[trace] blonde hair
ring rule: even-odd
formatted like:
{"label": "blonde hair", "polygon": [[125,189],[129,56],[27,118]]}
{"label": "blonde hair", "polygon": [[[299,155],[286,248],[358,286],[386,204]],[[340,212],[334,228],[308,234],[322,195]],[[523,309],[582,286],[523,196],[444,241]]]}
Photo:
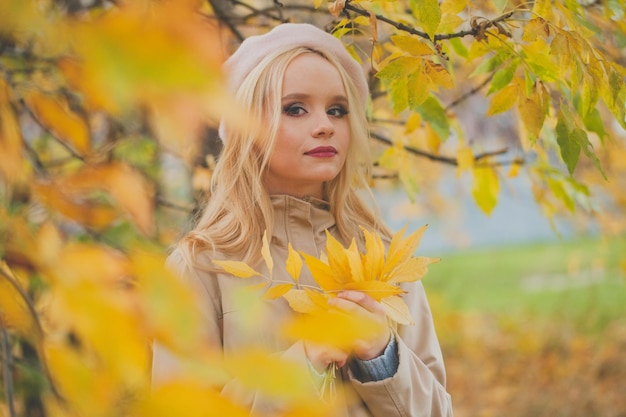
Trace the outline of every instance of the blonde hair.
{"label": "blonde hair", "polygon": [[273,209],[269,196],[262,183],[263,173],[267,168],[275,143],[282,112],[282,85],[285,72],[291,61],[302,54],[315,53],[326,59],[337,68],[347,94],[349,110],[348,116],[351,138],[344,167],[334,179],[325,184],[325,197],[334,216],[340,237],[346,243],[353,238],[362,239],[359,226],[378,231],[388,237],[390,233],[358,195],[356,190],[361,187],[369,192],[368,177],[371,164],[369,152],[369,136],[365,111],[366,103],[361,102],[356,87],[343,68],[331,54],[321,49],[298,47],[269,54],[246,77],[235,93],[235,100],[247,111],[250,119],[266,123],[245,124],[241,126],[227,125],[224,147],[216,165],[209,196],[203,212],[192,231],[180,241],[178,246],[183,256],[195,266],[194,258],[197,251],[208,248],[225,256],[253,264],[259,261],[263,232],[273,229]]}

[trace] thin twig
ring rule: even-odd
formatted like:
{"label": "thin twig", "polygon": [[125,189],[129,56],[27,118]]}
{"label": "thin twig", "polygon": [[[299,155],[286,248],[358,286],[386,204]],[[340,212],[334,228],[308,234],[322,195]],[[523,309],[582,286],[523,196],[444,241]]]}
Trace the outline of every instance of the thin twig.
{"label": "thin twig", "polygon": [[35,339],[37,348],[39,352],[39,358],[43,368],[44,373],[50,385],[51,390],[54,396],[60,401],[65,402],[65,400],[56,387],[50,373],[45,356],[41,353],[40,346],[38,346],[38,341],[42,339],[43,335],[43,328],[39,319],[39,317],[32,301],[29,296],[14,278],[4,270],[0,268],[0,278],[4,278],[17,292],[22,300],[24,301],[35,324],[36,335]]}
{"label": "thin twig", "polygon": [[180,211],[186,212],[190,212],[194,210],[194,207],[190,205],[186,205],[175,203],[166,199],[159,195],[156,196],[156,201],[159,205],[170,208]]}
{"label": "thin twig", "polygon": [[219,21],[225,24],[233,35],[237,38],[239,42],[242,42],[245,38],[242,33],[238,30],[224,11],[218,3],[217,1],[213,0],[207,0]]}
{"label": "thin twig", "polygon": [[493,78],[494,74],[495,73],[491,73],[484,81],[477,86],[462,95],[454,100],[445,107],[445,110],[449,110],[454,107],[466,100],[470,97],[478,92],[483,88],[490,83]]}
{"label": "thin twig", "polygon": [[12,355],[9,336],[4,325],[1,328],[2,337],[3,367],[3,377],[5,388],[5,401],[8,407],[10,417],[16,417],[14,402],[13,382],[12,373]]}
{"label": "thin twig", "polygon": [[[412,154],[432,160],[455,166],[458,165],[456,158],[453,158],[435,155],[409,146],[403,145],[403,149],[408,152]],[[393,142],[388,138],[376,133],[372,132],[370,136],[378,141],[386,144],[392,147]]]}

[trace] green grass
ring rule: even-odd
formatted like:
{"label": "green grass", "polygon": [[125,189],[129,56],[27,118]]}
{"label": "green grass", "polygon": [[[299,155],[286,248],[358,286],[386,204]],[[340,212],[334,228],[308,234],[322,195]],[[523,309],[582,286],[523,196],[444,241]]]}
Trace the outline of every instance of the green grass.
{"label": "green grass", "polygon": [[579,327],[591,330],[604,326],[612,320],[626,317],[626,278],[619,264],[626,259],[626,237],[607,240],[592,238],[583,238],[558,242],[529,244],[491,248],[470,249],[442,256],[442,262],[431,266],[423,281],[427,291],[441,297],[447,307],[462,311],[472,311],[505,315],[524,315],[530,317],[540,317],[566,319]]}

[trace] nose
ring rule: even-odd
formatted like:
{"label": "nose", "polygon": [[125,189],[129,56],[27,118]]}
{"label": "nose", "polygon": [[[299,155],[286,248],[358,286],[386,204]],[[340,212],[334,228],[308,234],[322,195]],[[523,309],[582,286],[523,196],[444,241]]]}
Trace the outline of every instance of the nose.
{"label": "nose", "polygon": [[333,136],[335,132],[333,124],[328,114],[324,111],[317,117],[315,119],[315,123],[313,127],[312,136],[316,138],[329,138]]}

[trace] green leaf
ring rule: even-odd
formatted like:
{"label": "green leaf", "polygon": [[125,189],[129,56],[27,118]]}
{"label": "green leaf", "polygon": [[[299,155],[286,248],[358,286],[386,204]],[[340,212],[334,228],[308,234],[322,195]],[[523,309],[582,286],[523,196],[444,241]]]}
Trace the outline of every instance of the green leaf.
{"label": "green leaf", "polygon": [[572,135],[573,139],[577,141],[580,146],[587,157],[591,159],[598,171],[603,175],[604,179],[608,179],[607,178],[606,174],[602,168],[600,162],[595,153],[592,145],[588,138],[587,132],[579,127],[577,127],[573,130]]}
{"label": "green leaf", "polygon": [[495,73],[490,86],[488,93],[488,95],[492,93],[500,90],[510,83],[512,80],[516,71],[519,61],[515,59],[511,64]]}
{"label": "green leaf", "polygon": [[425,76],[423,72],[418,70],[411,74],[408,78],[407,88],[408,94],[408,105],[412,110],[416,110],[422,103],[424,103],[429,96],[429,88],[430,80]]}
{"label": "green leaf", "polygon": [[548,186],[556,198],[562,201],[567,208],[570,212],[575,212],[575,202],[569,194],[564,186],[564,180],[559,180],[547,178],[547,182]]}
{"label": "green leaf", "polygon": [[421,116],[423,120],[427,121],[431,124],[432,128],[436,131],[440,138],[444,141],[448,138],[450,129],[449,122],[444,109],[436,98],[430,96],[426,101],[415,109]]}
{"label": "green leaf", "polygon": [[555,129],[556,130],[557,142],[559,146],[562,158],[566,164],[570,175],[574,173],[579,157],[581,148],[578,141],[572,134],[574,128],[562,110],[559,110],[557,125]]}
{"label": "green leaf", "polygon": [[433,55],[434,53],[433,49],[429,45],[413,36],[405,35],[395,35],[390,38],[394,44],[405,52],[413,56],[420,56]]}
{"label": "green leaf", "polygon": [[466,47],[463,43],[459,38],[454,38],[449,41],[449,42],[455,52],[460,56],[464,58],[468,58],[468,51]]}
{"label": "green leaf", "polygon": [[425,32],[433,39],[440,22],[442,15],[438,0],[411,0],[411,8]]}
{"label": "green leaf", "polygon": [[483,60],[474,70],[469,76],[472,77],[481,74],[490,73],[500,66],[503,61],[502,56],[496,55],[487,60]]}
{"label": "green leaf", "polygon": [[389,91],[392,104],[393,111],[397,114],[407,108],[409,104],[408,93],[408,83],[406,78],[401,78],[393,81],[390,85]]}
{"label": "green leaf", "polygon": [[506,6],[509,2],[508,0],[493,0],[493,2],[499,12],[503,11]]}
{"label": "green leaf", "polygon": [[597,108],[594,108],[584,119],[584,123],[586,128],[590,131],[596,133],[601,140],[607,137],[607,133],[604,127],[604,123],[601,118],[600,114]]}
{"label": "green leaf", "polygon": [[417,58],[405,56],[402,56],[390,62],[378,71],[376,75],[380,80],[391,82],[395,80],[407,77],[410,74],[421,67],[421,58]]}

